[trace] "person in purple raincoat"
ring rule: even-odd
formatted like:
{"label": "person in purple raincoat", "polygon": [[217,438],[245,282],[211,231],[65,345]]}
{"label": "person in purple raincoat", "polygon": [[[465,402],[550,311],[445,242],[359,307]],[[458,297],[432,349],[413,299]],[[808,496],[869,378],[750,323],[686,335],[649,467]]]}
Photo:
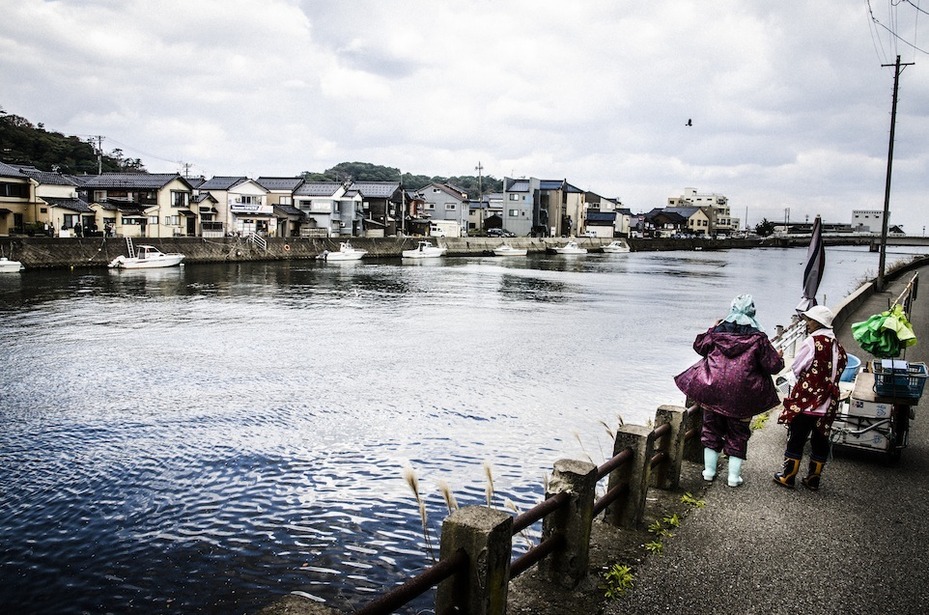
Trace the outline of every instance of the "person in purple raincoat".
{"label": "person in purple raincoat", "polygon": [[720,452],[724,452],[728,457],[728,485],[734,488],[742,484],[741,467],[747,455],[747,444],[751,435],[750,422],[752,417],[772,408],[780,403],[772,376],[784,369],[784,362],[780,352],[772,344],[755,317],[756,311],[752,295],[744,294],[734,298],[728,315],[707,331],[697,335],[692,348],[704,358],[674,378],[676,384],[689,400],[699,403],[703,410],[703,426],[701,441],[704,447],[704,467],[703,478],[709,482],[715,479]]}

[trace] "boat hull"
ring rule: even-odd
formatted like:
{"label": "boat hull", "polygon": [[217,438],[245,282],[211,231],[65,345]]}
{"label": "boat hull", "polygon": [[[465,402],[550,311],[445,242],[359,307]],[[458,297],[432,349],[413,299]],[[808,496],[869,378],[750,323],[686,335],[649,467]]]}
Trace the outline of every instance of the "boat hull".
{"label": "boat hull", "polygon": [[345,261],[356,261],[361,259],[368,252],[364,250],[357,250],[350,252],[331,252],[326,255],[325,260],[330,262]]}
{"label": "boat hull", "polygon": [[529,253],[527,249],[521,249],[509,247],[499,247],[494,250],[494,254],[497,256],[525,256]]}
{"label": "boat hull", "polygon": [[184,255],[180,254],[165,254],[160,257],[151,257],[143,259],[133,258],[119,257],[110,263],[109,267],[116,269],[146,269],[171,267],[180,265],[184,259]]}
{"label": "boat hull", "polygon": [[24,268],[21,262],[8,260],[7,258],[3,258],[0,262],[0,273],[16,273],[20,272]]}

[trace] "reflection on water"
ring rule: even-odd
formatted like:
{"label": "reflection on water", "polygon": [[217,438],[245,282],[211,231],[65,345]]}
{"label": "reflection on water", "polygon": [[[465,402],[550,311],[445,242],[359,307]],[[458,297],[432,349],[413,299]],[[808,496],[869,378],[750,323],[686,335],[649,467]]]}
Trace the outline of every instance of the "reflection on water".
{"label": "reflection on water", "polygon": [[[734,294],[752,292],[766,330],[787,320],[798,299],[805,250],[762,249],[725,252],[643,253],[573,257],[538,255],[524,259],[446,258],[429,261],[300,262],[186,266],[170,270],[30,272],[0,279],[0,422],[0,544],[0,602],[13,612],[250,612],[286,592],[303,591],[345,611],[432,563],[416,503],[401,475],[411,465],[420,478],[433,545],[446,508],[437,485],[446,482],[461,505],[482,504],[485,497],[484,462],[493,468],[495,506],[526,510],[542,497],[542,477],[561,456],[603,460],[612,448],[602,423],[646,423],[660,404],[683,402],[670,378],[693,362],[692,337],[725,314]],[[823,289],[829,304],[844,296],[878,257],[861,249],[829,249]],[[429,608],[428,595],[415,608]]]}

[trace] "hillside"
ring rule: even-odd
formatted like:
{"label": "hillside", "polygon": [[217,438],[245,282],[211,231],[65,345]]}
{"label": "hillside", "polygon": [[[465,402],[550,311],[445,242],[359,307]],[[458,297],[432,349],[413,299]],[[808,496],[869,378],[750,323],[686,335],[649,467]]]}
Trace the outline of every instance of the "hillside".
{"label": "hillside", "polygon": [[[140,158],[126,158],[121,149],[115,149],[108,154],[97,151],[92,141],[45,130],[43,123],[35,124],[23,117],[7,113],[0,107],[0,161],[10,164],[30,165],[45,171],[57,171],[67,174],[95,174],[99,172],[146,172],[145,168]],[[302,175],[311,181],[401,181],[400,169],[364,162],[342,162],[322,172],[305,171]],[[477,199],[481,193],[502,192],[503,182],[491,176],[480,177],[468,175],[445,177],[402,173],[402,183],[410,190],[416,190],[430,183],[449,183],[467,192],[469,198]]]}

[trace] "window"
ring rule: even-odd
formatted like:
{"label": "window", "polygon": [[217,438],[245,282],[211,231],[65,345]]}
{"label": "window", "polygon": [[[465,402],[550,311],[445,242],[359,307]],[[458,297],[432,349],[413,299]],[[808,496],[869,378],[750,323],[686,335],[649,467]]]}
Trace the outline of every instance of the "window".
{"label": "window", "polygon": [[29,192],[28,185],[24,184],[5,182],[0,182],[0,197],[29,198]]}
{"label": "window", "polygon": [[509,200],[514,201],[519,201],[520,199],[520,195],[515,193],[510,193],[509,196]]}
{"label": "window", "polygon": [[510,209],[508,212],[508,216],[511,217],[518,217],[520,212],[518,209]]}
{"label": "window", "polygon": [[435,210],[435,203],[427,203],[426,205],[426,209],[429,210]]}
{"label": "window", "polygon": [[164,224],[167,226],[180,226],[180,215],[170,215],[165,217]]}
{"label": "window", "polygon": [[445,206],[445,210],[448,211],[454,211],[457,209],[457,205],[454,203],[446,203]]}
{"label": "window", "polygon": [[292,205],[293,201],[293,200],[292,196],[281,196],[280,199],[279,204],[284,205]]}
{"label": "window", "polygon": [[158,225],[159,221],[159,219],[157,215],[152,215],[154,216],[148,216],[147,219],[148,224],[153,225]]}
{"label": "window", "polygon": [[185,191],[171,191],[171,207],[188,207],[189,203],[189,193]]}

